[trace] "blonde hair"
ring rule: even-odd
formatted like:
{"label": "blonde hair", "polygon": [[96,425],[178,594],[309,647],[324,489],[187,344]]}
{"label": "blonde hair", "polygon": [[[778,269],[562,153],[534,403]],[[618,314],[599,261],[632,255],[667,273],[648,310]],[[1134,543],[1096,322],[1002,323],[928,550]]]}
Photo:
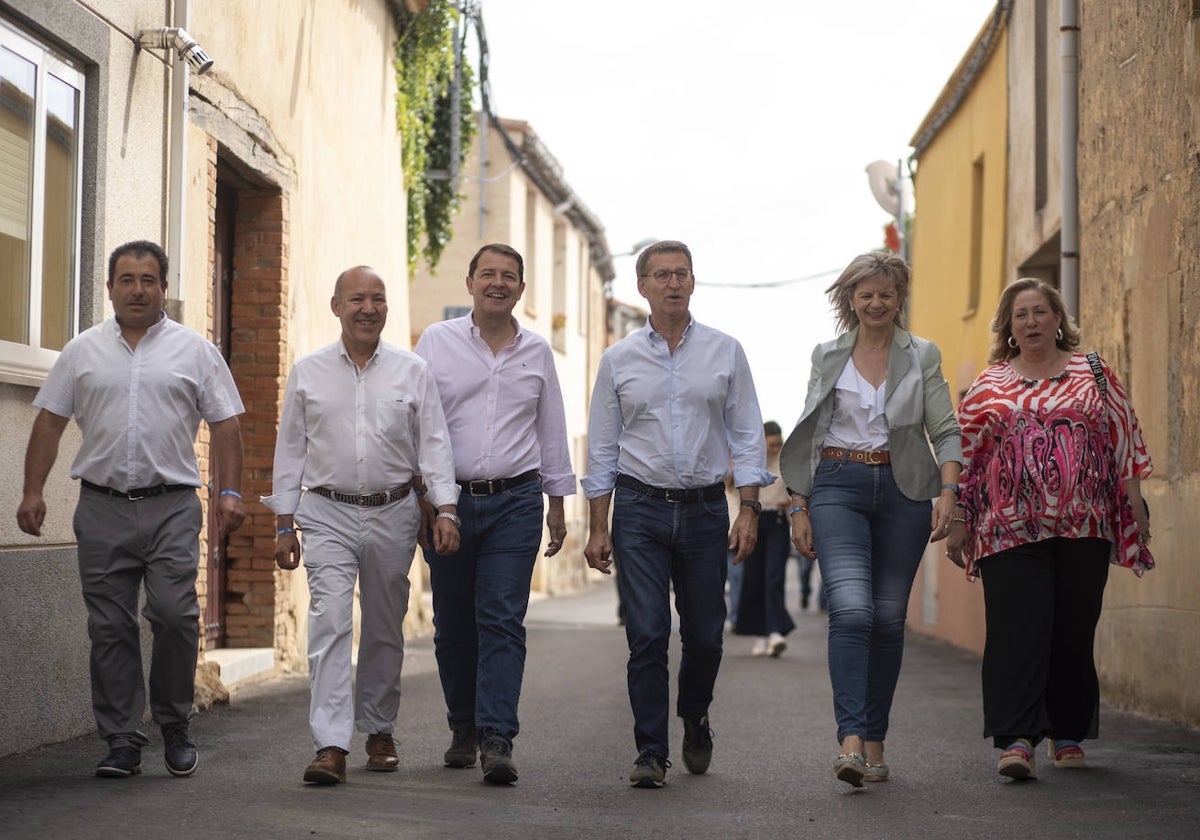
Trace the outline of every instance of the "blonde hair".
{"label": "blonde hair", "polygon": [[826,289],[840,332],[848,332],[859,325],[859,319],[852,306],[852,299],[856,286],[863,281],[879,278],[892,280],[895,284],[898,297],[898,305],[894,321],[897,327],[904,328],[904,307],[907,297],[910,275],[909,265],[901,258],[887,251],[873,251],[855,257],[832,285]]}
{"label": "blonde hair", "polygon": [[1052,310],[1061,320],[1062,337],[1056,337],[1056,346],[1063,350],[1074,350],[1081,342],[1081,332],[1067,312],[1060,290],[1048,282],[1039,278],[1023,277],[1012,282],[1003,290],[990,325],[993,337],[989,351],[988,364],[995,364],[1021,355],[1019,347],[1011,347],[1008,340],[1012,338],[1011,323],[1016,296],[1025,291],[1033,290],[1041,293],[1047,300]]}

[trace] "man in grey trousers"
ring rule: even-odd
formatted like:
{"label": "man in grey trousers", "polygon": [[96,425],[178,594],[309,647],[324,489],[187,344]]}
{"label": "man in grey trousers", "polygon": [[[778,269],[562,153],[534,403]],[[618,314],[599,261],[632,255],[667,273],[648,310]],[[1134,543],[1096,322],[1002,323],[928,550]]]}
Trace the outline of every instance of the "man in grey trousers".
{"label": "man in grey trousers", "polygon": [[220,487],[214,502],[222,533],[236,530],[245,518],[240,492],[243,451],[238,417],[244,410],[228,366],[215,346],[197,333],[165,317],[168,260],[160,245],[138,240],[118,247],[109,258],[107,289],[116,316],[85,331],[66,344],[34,400],[38,408],[26,454],[23,497],[17,515],[20,529],[39,537],[47,512],[42,492],[68,421],[74,415],[82,433],[82,444],[70,471],[82,484],[74,519],[83,596],[88,615],[93,710],[100,734],[110,749],[95,771],[97,776],[117,778],[138,774],[147,736],[139,730],[146,704],[137,611],[140,584],[145,586],[145,615],[154,633],[149,685],[152,716],[161,727],[167,771],[176,776],[190,776],[198,762],[197,752],[189,732],[199,640],[199,605],[196,590],[202,509],[196,490],[202,483],[193,446],[201,418],[208,423]]}

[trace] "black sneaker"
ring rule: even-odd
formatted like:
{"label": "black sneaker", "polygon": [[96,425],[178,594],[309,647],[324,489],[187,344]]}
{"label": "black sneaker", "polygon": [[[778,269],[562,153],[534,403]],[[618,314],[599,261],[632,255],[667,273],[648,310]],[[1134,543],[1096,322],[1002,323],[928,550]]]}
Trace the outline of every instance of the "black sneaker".
{"label": "black sneaker", "polygon": [[165,725],[161,727],[164,744],[164,755],[166,767],[172,775],[181,777],[191,775],[194,771],[198,763],[198,755],[196,747],[190,736],[189,727],[187,723]]}
{"label": "black sneaker", "polygon": [[493,738],[485,742],[480,751],[484,781],[494,784],[510,784],[517,781],[518,775],[511,758],[512,749],[510,744],[498,738]]}
{"label": "black sneaker", "polygon": [[661,788],[665,783],[665,775],[666,769],[672,766],[666,758],[653,752],[645,751],[640,754],[635,761],[635,766],[629,777],[629,781],[633,787],[644,788]]}
{"label": "black sneaker", "polygon": [[709,720],[707,716],[683,718],[684,732],[682,749],[683,761],[688,771],[693,774],[704,774],[710,766],[713,744],[713,733],[709,726]]}
{"label": "black sneaker", "polygon": [[140,750],[131,746],[119,746],[111,749],[109,753],[98,765],[95,772],[96,776],[108,778],[123,778],[141,773]]}
{"label": "black sneaker", "polygon": [[444,755],[444,766],[452,768],[468,768],[476,764],[478,748],[476,731],[474,725],[460,729],[452,730],[452,742]]}

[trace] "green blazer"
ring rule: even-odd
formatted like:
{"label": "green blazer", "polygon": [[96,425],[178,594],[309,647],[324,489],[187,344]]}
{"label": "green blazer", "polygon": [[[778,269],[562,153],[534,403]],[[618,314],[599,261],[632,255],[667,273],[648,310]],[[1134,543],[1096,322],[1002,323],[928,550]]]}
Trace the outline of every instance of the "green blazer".
{"label": "green blazer", "polygon": [[[935,499],[941,492],[940,464],[963,461],[961,436],[946,381],[941,370],[941,356],[936,344],[895,328],[886,377],[885,411],[893,477],[901,493],[913,500]],[[813,350],[811,371],[804,411],[785,443],[780,459],[781,472],[788,487],[807,498],[811,492],[814,475],[832,418],[835,385],[851,355],[859,329],[855,329],[820,345]]]}

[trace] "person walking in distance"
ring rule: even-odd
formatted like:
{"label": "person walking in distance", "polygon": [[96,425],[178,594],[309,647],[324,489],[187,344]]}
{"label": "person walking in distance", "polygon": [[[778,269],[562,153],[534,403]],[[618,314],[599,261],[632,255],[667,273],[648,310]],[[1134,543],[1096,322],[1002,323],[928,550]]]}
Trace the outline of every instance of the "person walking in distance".
{"label": "person walking in distance", "polygon": [[452,737],[443,762],[454,769],[474,766],[478,748],[485,781],[505,785],[519,779],[512,757],[513,741],[519,731],[518,710],[526,653],[525,617],[535,561],[542,539],[543,492],[550,498],[545,517],[549,538],[545,556],[555,556],[566,538],[563,496],[575,493],[576,480],[570,464],[564,407],[551,348],[543,338],[521,327],[511,314],[525,291],[522,255],[506,244],[489,244],[480,249],[471,260],[465,283],[474,303],[469,315],[431,325],[421,336],[414,351],[428,362],[438,385],[450,434],[460,492],[461,540],[458,552],[442,555],[427,549],[425,555],[431,571],[435,630],[434,643]]}
{"label": "person walking in distance", "polygon": [[[617,583],[627,609],[626,632],[630,653],[627,676],[638,756],[629,779],[633,787],[661,788],[668,766],[670,587],[674,586],[682,643],[677,710],[684,723],[682,757],[689,772],[702,775],[710,766],[712,747],[709,708],[721,659],[725,615],[726,543],[739,563],[754,547],[757,533],[758,489],[775,481],[768,471],[760,410],[749,366],[739,342],[693,320],[688,305],[695,286],[691,253],[682,241],[661,241],[643,250],[636,261],[639,291],[651,306],[648,324],[610,347],[601,358],[590,409],[588,474],[582,484],[589,501],[589,538],[584,552],[589,566],[609,574],[614,550],[621,560]],[[731,463],[741,500],[740,512],[731,532],[723,482]]]}
{"label": "person walking in distance", "polygon": [[151,712],[162,733],[166,768],[174,776],[190,776],[198,765],[198,752],[190,734],[200,627],[196,585],[203,506],[196,492],[202,482],[193,446],[201,418],[208,423],[219,486],[213,499],[220,533],[236,531],[245,517],[240,493],[243,452],[238,416],[245,410],[220,350],[199,334],[169,319],[164,312],[168,260],[160,245],[136,240],[117,247],[109,257],[107,290],[115,315],[66,343],[33,403],[39,408],[26,453],[24,491],[17,516],[20,529],[39,537],[48,511],[42,493],[68,420],[74,415],[83,438],[70,472],[82,484],[74,518],[82,592],[88,616],[93,710],[100,734],[110,750],[95,770],[97,777],[120,778],[138,774],[147,737],[139,730],[146,704],[137,611],[140,585],[145,587],[145,616],[154,634],[149,681]]}
{"label": "person walking in distance", "polygon": [[[381,341],[388,310],[384,281],[372,268],[360,266],[345,270],[337,279],[330,305],[342,328],[340,340],[298,360],[288,378],[275,452],[272,495],[262,499],[277,515],[276,564],[287,571],[300,565],[302,547],[310,594],[308,656],[311,683],[310,724],[316,755],[303,772],[304,781],[322,785],[346,782],[346,760],[354,728],[366,733],[367,770],[390,772],[399,768],[394,736],[404,652],[403,623],[409,600],[409,573],[418,538],[419,511],[412,476],[422,474],[429,497],[438,508],[431,538],[436,551],[449,554],[459,547],[457,497],[448,433],[432,373],[422,358]],[[360,592],[361,624],[356,681],[351,698],[352,614],[356,581]]]}
{"label": "person walking in distance", "polygon": [[[761,490],[759,496],[762,509],[758,516],[757,537],[754,549],[742,564],[744,577],[738,614],[733,631],[739,635],[752,635],[757,637],[751,652],[752,656],[778,658],[786,648],[786,635],[796,627],[786,608],[785,597],[786,568],[790,544],[790,528],[786,511],[789,506],[789,495],[782,478],[777,478],[773,484]],[[777,472],[779,468],[779,455],[783,445],[782,429],[775,421],[767,421],[764,425],[769,471]]]}

